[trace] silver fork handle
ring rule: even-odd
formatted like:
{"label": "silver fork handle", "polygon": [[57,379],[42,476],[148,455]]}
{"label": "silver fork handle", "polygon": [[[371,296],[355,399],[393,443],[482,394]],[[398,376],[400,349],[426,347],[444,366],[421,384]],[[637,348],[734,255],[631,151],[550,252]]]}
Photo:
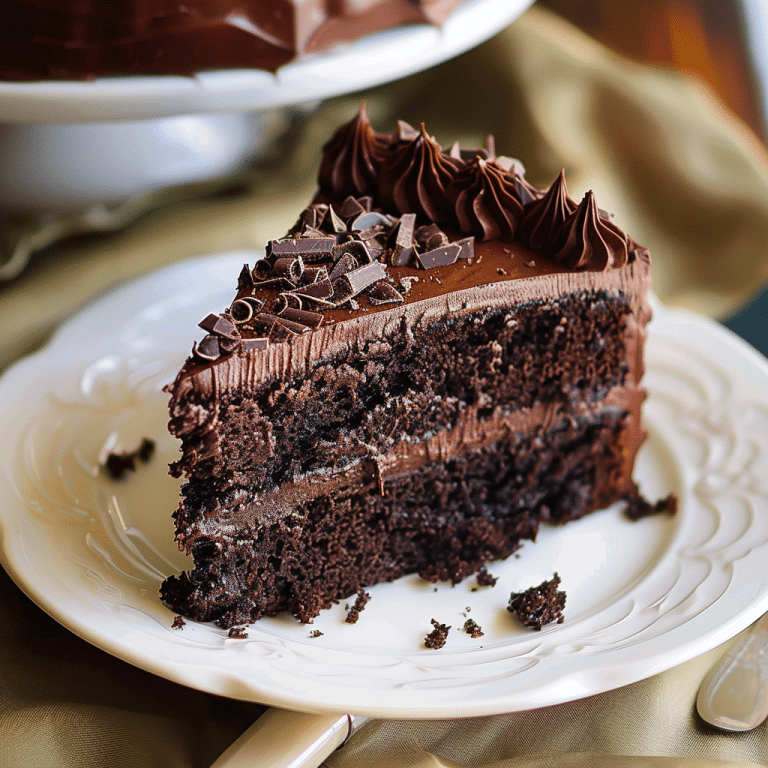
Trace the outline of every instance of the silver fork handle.
{"label": "silver fork handle", "polygon": [[697,710],[703,720],[723,730],[732,731],[748,731],[760,725],[768,716],[768,614],[766,614],[742,637],[712,669],[704,679],[697,698]]}

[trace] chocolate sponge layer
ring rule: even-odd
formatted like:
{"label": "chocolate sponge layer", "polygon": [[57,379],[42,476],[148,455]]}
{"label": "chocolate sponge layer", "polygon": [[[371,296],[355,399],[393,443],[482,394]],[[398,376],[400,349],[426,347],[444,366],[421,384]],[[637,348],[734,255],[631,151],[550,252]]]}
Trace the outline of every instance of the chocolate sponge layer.
{"label": "chocolate sponge layer", "polygon": [[603,412],[568,418],[528,436],[516,436],[386,480],[382,488],[374,481],[364,488],[351,486],[295,504],[289,513],[269,517],[256,503],[251,511],[254,525],[233,535],[196,537],[190,548],[197,564],[191,572],[168,578],[162,586],[162,599],[187,617],[230,627],[288,610],[302,621],[310,621],[319,611],[369,585],[415,572],[427,579],[459,581],[488,562],[510,555],[526,539],[535,539],[540,521],[565,522],[604,506],[629,492],[624,465],[630,420],[626,413],[612,407]]}

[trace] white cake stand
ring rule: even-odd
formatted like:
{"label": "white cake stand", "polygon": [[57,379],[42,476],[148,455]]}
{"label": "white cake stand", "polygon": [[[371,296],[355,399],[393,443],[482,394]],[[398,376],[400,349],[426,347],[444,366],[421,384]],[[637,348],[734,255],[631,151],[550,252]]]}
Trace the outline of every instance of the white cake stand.
{"label": "white cake stand", "polygon": [[380,32],[325,54],[314,55],[282,67],[275,74],[261,70],[230,70],[203,72],[193,76],[137,76],[78,81],[0,82],[0,216],[6,241],[0,243],[0,280],[17,276],[32,251],[68,235],[86,231],[115,229],[156,203],[159,191],[225,179],[265,152],[307,106],[333,96],[359,91],[413,74],[463,53],[501,31],[531,5],[534,0],[466,0],[440,28],[418,23]]}

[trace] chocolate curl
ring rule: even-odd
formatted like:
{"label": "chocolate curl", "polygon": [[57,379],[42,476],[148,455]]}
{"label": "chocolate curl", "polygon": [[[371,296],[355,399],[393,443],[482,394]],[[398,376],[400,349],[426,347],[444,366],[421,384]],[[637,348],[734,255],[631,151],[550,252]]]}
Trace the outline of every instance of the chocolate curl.
{"label": "chocolate curl", "polygon": [[272,276],[286,279],[295,285],[299,282],[304,270],[304,266],[301,256],[294,258],[279,258],[274,262]]}
{"label": "chocolate curl", "polygon": [[230,309],[230,313],[236,325],[242,325],[248,323],[253,317],[253,316],[263,308],[264,302],[255,297],[246,296],[234,301]]}
{"label": "chocolate curl", "polygon": [[301,323],[292,321],[282,316],[277,316],[267,313],[261,313],[256,316],[255,320],[259,325],[271,328],[277,323],[283,326],[294,334],[300,334],[308,331],[310,327]]}
{"label": "chocolate curl", "polygon": [[244,352],[257,351],[266,348],[269,342],[268,338],[262,337],[257,338],[247,339],[242,340],[242,349]]}
{"label": "chocolate curl", "polygon": [[321,326],[324,320],[323,314],[287,307],[280,313],[280,317],[288,321],[305,326],[312,329],[315,329]]}

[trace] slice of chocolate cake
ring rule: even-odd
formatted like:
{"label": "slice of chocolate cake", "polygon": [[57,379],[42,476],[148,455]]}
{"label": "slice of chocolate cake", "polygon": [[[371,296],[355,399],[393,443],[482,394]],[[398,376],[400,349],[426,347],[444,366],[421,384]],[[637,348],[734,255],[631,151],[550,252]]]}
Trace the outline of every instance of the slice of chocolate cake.
{"label": "slice of chocolate cake", "polygon": [[632,465],[644,435],[640,421],[642,361],[650,277],[650,255],[623,233],[587,194],[578,205],[568,197],[563,173],[544,191],[527,184],[520,163],[494,154],[492,140],[483,150],[444,152],[432,137],[401,122],[390,136],[373,131],[363,111],[325,146],[316,197],[287,236],[269,243],[264,258],[243,267],[231,305],[201,321],[205,334],[170,387],[170,431],[181,439],[182,454],[171,473],[188,478],[175,516],[178,545],[194,558],[194,569],[164,581],[162,599],[185,617],[231,627],[286,610],[309,622],[320,610],[378,583],[416,572],[428,580],[458,581],[534,538],[541,521],[563,523],[635,494]]}

